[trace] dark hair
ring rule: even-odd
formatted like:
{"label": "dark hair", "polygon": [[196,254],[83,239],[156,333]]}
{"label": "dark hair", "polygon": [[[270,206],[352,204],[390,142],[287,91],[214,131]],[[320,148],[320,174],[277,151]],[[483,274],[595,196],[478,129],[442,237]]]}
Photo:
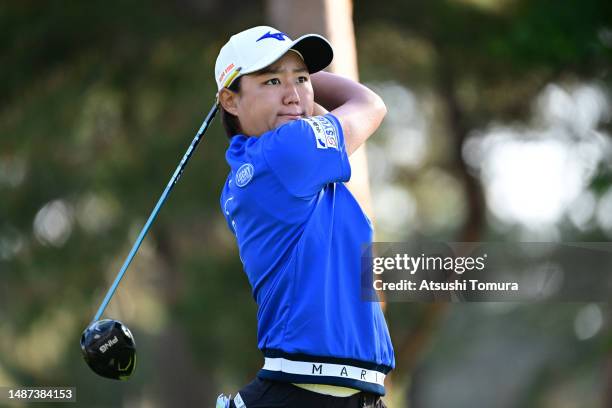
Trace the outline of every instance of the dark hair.
{"label": "dark hair", "polygon": [[[221,113],[221,120],[227,136],[229,138],[241,133],[240,123],[238,117],[224,110],[220,104],[219,108]],[[234,81],[228,88],[230,90],[236,93],[240,93],[240,87],[241,77],[237,77]]]}

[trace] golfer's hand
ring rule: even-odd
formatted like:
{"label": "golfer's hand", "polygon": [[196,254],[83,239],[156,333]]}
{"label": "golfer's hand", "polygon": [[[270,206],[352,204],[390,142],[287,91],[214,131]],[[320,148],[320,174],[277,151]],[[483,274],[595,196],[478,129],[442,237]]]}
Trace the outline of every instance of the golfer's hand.
{"label": "golfer's hand", "polygon": [[347,153],[350,155],[360,147],[375,131],[379,126],[387,112],[385,104],[377,94],[363,85],[348,78],[338,75],[322,71],[311,75],[316,102],[329,111],[340,121],[343,131]]}
{"label": "golfer's hand", "polygon": [[328,112],[327,110],[317,103],[315,101],[314,105],[313,116],[321,116],[327,114]]}

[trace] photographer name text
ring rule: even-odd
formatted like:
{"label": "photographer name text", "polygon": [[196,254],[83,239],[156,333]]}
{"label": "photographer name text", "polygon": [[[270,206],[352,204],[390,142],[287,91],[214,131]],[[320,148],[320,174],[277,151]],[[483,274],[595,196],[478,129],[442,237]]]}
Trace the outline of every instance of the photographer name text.
{"label": "photographer name text", "polygon": [[[423,254],[417,257],[406,254],[396,254],[395,256],[379,257],[372,258],[372,272],[379,276],[388,271],[398,271],[405,272],[412,276],[421,271],[442,271],[459,275],[472,271],[483,271],[486,266],[487,253],[477,257],[427,256]],[[403,279],[393,282],[386,282],[381,279],[377,279],[372,282],[374,290],[379,291],[519,291],[519,284],[515,282],[497,282],[481,281],[477,279],[460,279],[439,281],[423,279],[419,282],[407,279]]]}

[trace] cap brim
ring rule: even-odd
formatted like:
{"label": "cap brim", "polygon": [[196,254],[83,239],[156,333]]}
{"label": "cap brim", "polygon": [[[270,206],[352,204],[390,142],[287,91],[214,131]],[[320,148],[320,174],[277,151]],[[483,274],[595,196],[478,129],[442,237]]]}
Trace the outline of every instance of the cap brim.
{"label": "cap brim", "polygon": [[326,68],[333,61],[333,50],[329,42],[322,36],[315,34],[308,34],[296,39],[290,49],[294,49],[300,53],[303,57],[310,74],[315,73]]}
{"label": "cap brim", "polygon": [[319,71],[327,67],[333,61],[333,50],[331,44],[322,36],[315,34],[306,34],[291,43],[280,53],[272,55],[268,55],[260,60],[248,69],[243,69],[238,76],[254,73],[274,63],[279,59],[287,52],[291,49],[298,51],[302,56],[308,70],[311,74]]}

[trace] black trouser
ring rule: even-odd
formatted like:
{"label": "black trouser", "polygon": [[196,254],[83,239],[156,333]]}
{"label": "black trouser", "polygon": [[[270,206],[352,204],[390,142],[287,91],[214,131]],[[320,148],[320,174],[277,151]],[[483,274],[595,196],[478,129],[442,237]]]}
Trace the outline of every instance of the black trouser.
{"label": "black trouser", "polygon": [[[243,401],[247,408],[282,408],[286,407],[297,408],[308,408],[312,407],[321,408],[334,408],[338,407],[347,408],[387,408],[378,395],[364,392],[360,392],[349,397],[336,397],[312,392],[289,383],[266,380],[256,378],[255,380],[240,390],[239,393]],[[229,408],[236,408],[233,399]]]}

